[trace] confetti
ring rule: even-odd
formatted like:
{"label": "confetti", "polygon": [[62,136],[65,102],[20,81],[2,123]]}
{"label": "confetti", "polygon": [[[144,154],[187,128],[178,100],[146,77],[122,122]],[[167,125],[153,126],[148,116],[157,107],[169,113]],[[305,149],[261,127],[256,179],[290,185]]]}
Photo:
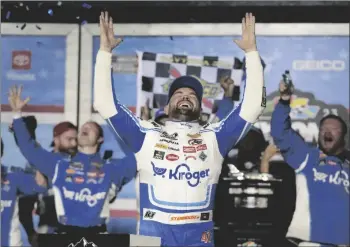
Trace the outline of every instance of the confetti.
{"label": "confetti", "polygon": [[53,11],[54,10],[50,9],[48,10],[48,14],[52,16],[53,15]]}
{"label": "confetti", "polygon": [[37,25],[36,24],[36,28],[39,30],[41,30],[41,27]]}
{"label": "confetti", "polygon": [[60,1],[58,1],[57,6],[61,6],[62,4],[62,2]]}
{"label": "confetti", "polygon": [[87,4],[88,3],[83,3],[82,7],[89,9],[91,8],[91,5]]}
{"label": "confetti", "polygon": [[24,6],[23,5],[22,1],[20,4],[19,2],[20,7]]}
{"label": "confetti", "polygon": [[81,16],[76,16],[76,20],[77,18],[79,21],[80,17]]}
{"label": "confetti", "polygon": [[85,20],[81,22],[82,25],[87,24],[87,21]]}
{"label": "confetti", "polygon": [[26,4],[26,10],[29,11],[30,10],[28,6]]}
{"label": "confetti", "polygon": [[8,20],[10,18],[11,14],[11,12],[9,10],[6,15],[6,19]]}
{"label": "confetti", "polygon": [[26,23],[25,23],[21,26],[21,30],[22,30],[26,27]]}

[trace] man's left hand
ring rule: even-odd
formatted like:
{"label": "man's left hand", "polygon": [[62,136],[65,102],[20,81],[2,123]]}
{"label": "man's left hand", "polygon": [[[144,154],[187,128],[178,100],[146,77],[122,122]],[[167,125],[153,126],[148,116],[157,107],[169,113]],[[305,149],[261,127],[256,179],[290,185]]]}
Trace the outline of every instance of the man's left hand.
{"label": "man's left hand", "polygon": [[225,76],[220,79],[220,84],[222,88],[224,91],[224,97],[232,97],[234,82],[229,76]]}
{"label": "man's left hand", "polygon": [[242,38],[239,40],[234,40],[235,43],[243,50],[247,53],[251,51],[256,51],[257,49],[256,45],[255,26],[255,16],[250,13],[246,13],[245,17],[243,18],[242,19]]}

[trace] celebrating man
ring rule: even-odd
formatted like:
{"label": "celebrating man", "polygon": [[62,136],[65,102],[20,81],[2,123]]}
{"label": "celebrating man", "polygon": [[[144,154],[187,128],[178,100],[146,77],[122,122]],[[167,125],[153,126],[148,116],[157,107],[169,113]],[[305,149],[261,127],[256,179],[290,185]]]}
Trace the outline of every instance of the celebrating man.
{"label": "celebrating man", "polygon": [[263,70],[256,47],[255,38],[255,17],[251,14],[247,14],[242,20],[242,39],[234,42],[246,53],[247,75],[244,99],[240,105],[232,111],[221,121],[215,124],[208,124],[202,127],[197,123],[200,116],[203,88],[198,78],[190,76],[182,76],[174,80],[170,87],[168,102],[164,110],[170,119],[162,126],[136,118],[132,113],[115,98],[111,75],[111,51],[123,41],[114,37],[112,18],[106,13],[101,13],[100,20],[100,49],[97,55],[95,68],[94,107],[109,124],[112,128],[136,154],[138,174],[137,179],[139,194],[138,202],[140,217],[138,233],[142,235],[161,237],[163,246],[213,246],[213,229],[212,214],[215,190],[220,173],[223,159],[229,149],[241,139],[260,115],[265,105],[265,92],[263,82]]}
{"label": "celebrating man", "polygon": [[291,120],[289,116],[290,110],[290,100],[293,92],[293,88],[282,81],[279,88],[281,97],[273,113],[271,121],[271,134],[277,147],[279,148],[286,162],[293,168],[297,174],[297,190],[296,209],[287,236],[293,238],[296,243],[306,241],[315,243],[315,245],[308,243],[308,246],[336,246],[344,244],[350,245],[349,232],[350,228],[349,221],[349,165],[350,155],[349,151],[345,149],[347,128],[346,124],[340,117],[333,115],[326,116],[321,120],[318,141],[318,147],[311,147],[307,145],[300,135],[291,128]]}

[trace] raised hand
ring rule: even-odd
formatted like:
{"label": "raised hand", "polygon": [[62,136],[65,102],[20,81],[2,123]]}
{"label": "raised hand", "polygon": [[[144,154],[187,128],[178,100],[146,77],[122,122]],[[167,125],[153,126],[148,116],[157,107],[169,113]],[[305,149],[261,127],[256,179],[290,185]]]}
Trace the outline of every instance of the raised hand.
{"label": "raised hand", "polygon": [[110,17],[107,11],[105,12],[101,12],[100,19],[100,50],[110,52],[116,47],[123,41],[122,38],[115,38],[115,36],[113,28],[113,21],[112,17]]}
{"label": "raised hand", "polygon": [[21,86],[19,86],[19,87],[15,85],[10,88],[8,100],[11,108],[13,112],[21,112],[23,107],[29,102],[30,98],[28,96],[25,100],[21,99],[21,95],[23,87]]}
{"label": "raised hand", "polygon": [[232,95],[232,93],[234,85],[234,81],[228,76],[225,76],[220,79],[220,85],[221,87],[224,91],[224,96],[227,97],[231,97]]}
{"label": "raised hand", "polygon": [[243,18],[242,19],[242,38],[239,40],[234,40],[234,41],[240,48],[246,52],[255,51],[257,50],[256,44],[255,29],[255,16],[252,15],[252,13],[246,13],[245,17]]}
{"label": "raised hand", "polygon": [[291,96],[291,94],[293,94],[294,89],[292,86],[289,90],[288,86],[289,87],[283,80],[279,83],[279,87],[280,97],[284,100],[289,100]]}

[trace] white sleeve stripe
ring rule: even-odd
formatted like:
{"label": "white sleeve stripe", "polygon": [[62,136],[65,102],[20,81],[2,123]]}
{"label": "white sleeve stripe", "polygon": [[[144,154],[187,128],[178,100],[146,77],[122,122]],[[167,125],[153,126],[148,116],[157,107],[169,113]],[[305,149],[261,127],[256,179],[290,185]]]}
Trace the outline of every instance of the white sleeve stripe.
{"label": "white sleeve stripe", "polygon": [[243,138],[248,130],[250,130],[250,128],[251,124],[247,122],[244,127],[239,137],[235,143],[234,146]]}
{"label": "white sleeve stripe", "polygon": [[240,115],[246,122],[254,123],[261,114],[264,107],[262,107],[264,80],[263,73],[263,69],[258,51],[253,51],[245,54],[246,60],[246,79],[244,95],[241,105]]}
{"label": "white sleeve stripe", "polygon": [[58,176],[58,169],[60,161],[58,161],[55,166],[55,170],[54,175],[52,180],[52,184],[54,184]]}
{"label": "white sleeve stripe", "polygon": [[111,74],[111,64],[112,54],[104,51],[98,51],[96,59],[95,67],[94,82],[94,100],[93,104],[96,111],[98,111],[101,116],[105,119],[107,119],[117,114],[117,110],[115,106],[114,100],[112,83]]}
{"label": "white sleeve stripe", "polygon": [[306,166],[308,162],[309,156],[309,154],[307,154],[305,159],[301,164],[298,169],[295,170],[295,173],[298,173],[302,171]]}

